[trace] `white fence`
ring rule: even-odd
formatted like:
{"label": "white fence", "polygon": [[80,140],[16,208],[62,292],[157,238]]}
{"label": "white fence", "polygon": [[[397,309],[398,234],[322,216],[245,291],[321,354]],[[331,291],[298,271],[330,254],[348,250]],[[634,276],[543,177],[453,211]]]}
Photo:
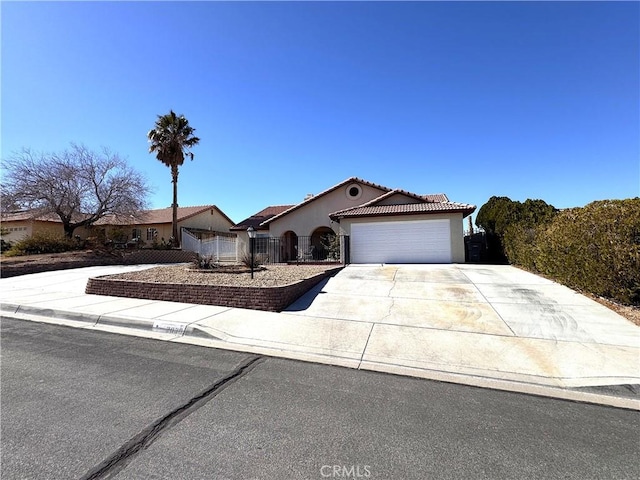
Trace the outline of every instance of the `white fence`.
{"label": "white fence", "polygon": [[213,259],[217,262],[237,262],[237,237],[233,236],[217,235],[207,239],[201,240],[184,228],[182,228],[181,245],[183,250],[195,252],[204,257],[209,257]]}

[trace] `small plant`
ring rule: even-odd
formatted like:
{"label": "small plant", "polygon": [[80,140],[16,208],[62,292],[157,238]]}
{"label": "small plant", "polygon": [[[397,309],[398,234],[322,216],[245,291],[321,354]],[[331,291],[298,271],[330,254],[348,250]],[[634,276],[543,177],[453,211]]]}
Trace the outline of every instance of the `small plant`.
{"label": "small plant", "polygon": [[[254,254],[253,263],[253,268],[256,269],[265,263],[266,263],[267,259],[265,254]],[[244,265],[248,268],[252,268],[252,261],[251,254],[245,252],[242,257],[241,261],[243,265]]]}
{"label": "small plant", "polygon": [[215,260],[213,256],[206,256],[198,254],[194,262],[196,268],[201,269],[214,269],[219,267],[219,263]]}
{"label": "small plant", "polygon": [[151,247],[151,248],[155,250],[168,250],[172,249],[172,238],[170,238],[168,243],[164,241],[166,240],[162,237],[160,242],[159,243],[155,237],[154,238],[152,242]]}

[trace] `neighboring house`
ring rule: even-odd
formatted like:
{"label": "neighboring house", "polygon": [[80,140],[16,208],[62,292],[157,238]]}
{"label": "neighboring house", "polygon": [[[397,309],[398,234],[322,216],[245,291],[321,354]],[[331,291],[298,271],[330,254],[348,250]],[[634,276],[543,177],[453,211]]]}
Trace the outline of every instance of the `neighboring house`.
{"label": "neighboring house", "polygon": [[[74,234],[84,239],[88,237],[96,237],[102,240],[109,240],[124,244],[128,242],[134,244],[135,238],[142,240],[141,245],[150,246],[155,243],[159,244],[168,243],[172,233],[172,207],[162,209],[150,210],[141,213],[136,217],[126,217],[110,215],[101,218],[88,228],[80,227],[75,229]],[[2,213],[1,220],[2,229],[7,232],[2,238],[8,242],[14,242],[38,233],[49,233],[63,236],[64,230],[60,218],[54,214],[39,215],[36,211],[21,211],[23,212]],[[183,227],[191,231],[195,236],[204,237],[215,234],[230,236],[229,230],[235,223],[215,205],[198,206],[178,208],[178,226],[179,230]]]}
{"label": "neighboring house", "polygon": [[[41,214],[33,209],[28,211],[10,212],[2,212],[0,219],[2,230],[7,233],[2,236],[3,240],[12,243],[34,235],[46,233],[50,234],[64,236],[64,230],[63,225],[58,215],[52,213],[46,214]],[[78,235],[84,238],[87,236],[87,230],[83,227],[79,227],[74,231],[74,235]]]}
{"label": "neighboring house", "polygon": [[[113,234],[117,230],[121,241],[130,241],[140,237],[144,245],[167,243],[172,235],[172,207],[161,209],[151,210],[141,213],[137,218],[126,218],[111,216],[104,217],[94,224],[94,228],[102,229],[109,239]],[[203,205],[205,206],[178,207],[178,229],[185,228],[197,234],[208,232],[228,233],[234,222],[215,205]]]}
{"label": "neighboring house", "polygon": [[[289,207],[270,207],[234,226],[231,230],[237,231],[246,251],[249,245],[246,230],[251,224],[258,232],[257,247],[258,253],[266,254],[271,262],[282,262],[298,260],[325,260],[331,257],[330,239],[337,235],[340,239],[340,259],[346,263],[441,263],[464,262],[463,218],[475,211],[475,206],[449,201],[445,194],[419,195],[401,190],[387,188],[355,177],[352,177],[314,196],[310,196],[300,203]],[[279,208],[283,211],[269,210]]]}

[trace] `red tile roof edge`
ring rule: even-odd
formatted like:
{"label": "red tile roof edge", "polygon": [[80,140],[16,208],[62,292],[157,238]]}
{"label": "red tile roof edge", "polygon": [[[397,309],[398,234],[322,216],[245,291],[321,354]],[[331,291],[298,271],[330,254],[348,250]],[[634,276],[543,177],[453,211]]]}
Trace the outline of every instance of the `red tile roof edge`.
{"label": "red tile roof edge", "polygon": [[476,206],[472,205],[453,202],[424,202],[426,203],[410,204],[386,205],[377,206],[373,205],[366,206],[364,205],[354,207],[333,213],[329,215],[332,220],[339,220],[342,218],[350,218],[379,216],[402,215],[432,214],[447,213],[463,213],[463,218],[475,211]]}
{"label": "red tile roof edge", "polygon": [[233,225],[230,229],[232,231],[245,231],[249,226],[253,226],[256,230],[268,230],[268,228],[260,225],[270,218],[289,209],[295,205],[273,205],[267,207],[245,219],[237,224]]}

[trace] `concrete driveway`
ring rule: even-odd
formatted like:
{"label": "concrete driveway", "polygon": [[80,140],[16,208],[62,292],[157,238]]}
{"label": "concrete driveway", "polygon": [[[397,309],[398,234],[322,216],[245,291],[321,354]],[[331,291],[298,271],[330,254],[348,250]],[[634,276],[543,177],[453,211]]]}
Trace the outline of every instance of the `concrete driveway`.
{"label": "concrete driveway", "polygon": [[[164,340],[433,379],[601,403],[611,399],[586,395],[579,387],[640,384],[640,328],[609,309],[565,287],[510,266],[462,265],[350,265],[280,313],[214,306],[84,294],[84,286],[90,277],[149,267],[145,266],[92,267],[0,279],[0,313],[9,317],[140,336]],[[632,399],[633,408],[640,409],[640,401]]]}
{"label": "concrete driveway", "polygon": [[326,283],[291,306],[287,311],[299,315],[373,323],[360,367],[397,372],[396,366],[539,383],[554,384],[567,387],[637,383],[640,376],[640,328],[602,305],[562,285],[510,266],[464,265],[350,265]]}

